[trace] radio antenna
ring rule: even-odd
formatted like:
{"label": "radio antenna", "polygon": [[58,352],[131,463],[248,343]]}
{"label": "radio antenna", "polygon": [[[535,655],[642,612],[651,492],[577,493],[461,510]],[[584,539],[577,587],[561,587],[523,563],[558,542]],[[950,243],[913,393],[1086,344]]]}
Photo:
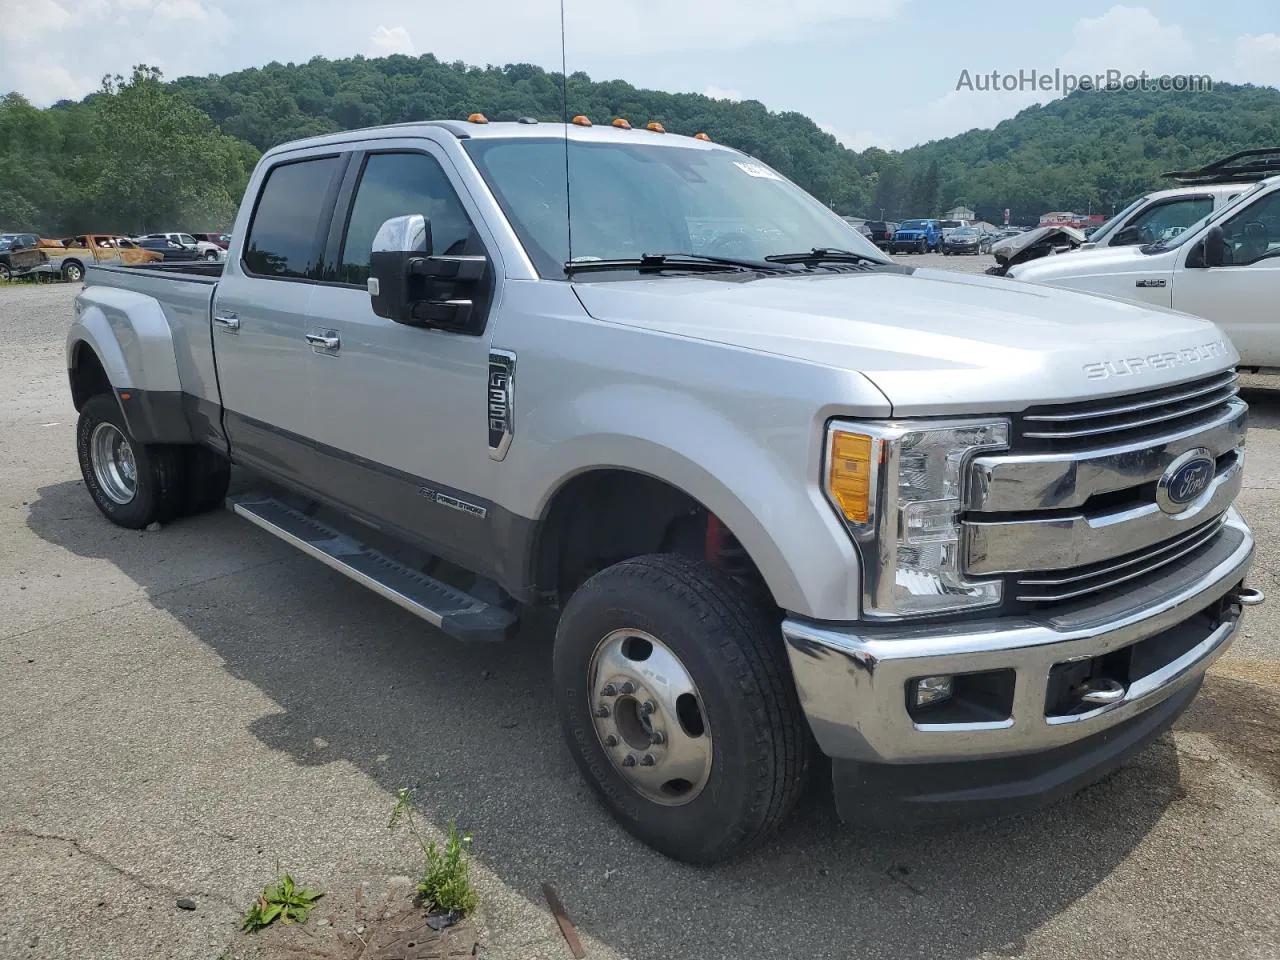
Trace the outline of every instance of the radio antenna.
{"label": "radio antenna", "polygon": [[565,175],[566,189],[567,258],[568,262],[573,262],[572,245],[572,229],[570,183],[570,161],[568,128],[570,121],[568,103],[567,82],[568,78],[567,69],[565,0],[560,0],[560,20],[562,63],[562,120],[564,127]]}

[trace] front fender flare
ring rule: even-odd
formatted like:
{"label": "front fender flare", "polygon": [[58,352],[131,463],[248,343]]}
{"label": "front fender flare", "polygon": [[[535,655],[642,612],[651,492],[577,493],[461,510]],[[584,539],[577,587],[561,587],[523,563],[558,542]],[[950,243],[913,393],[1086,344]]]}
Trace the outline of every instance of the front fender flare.
{"label": "front fender flare", "polygon": [[[545,491],[528,515],[544,521],[557,493],[576,476],[595,469],[621,469],[651,476],[668,484],[699,502],[728,526],[755,563],[779,606],[797,615],[830,620],[854,620],[859,614],[860,568],[855,547],[821,492],[820,473],[825,411],[813,422],[779,430],[769,437],[757,437],[716,410],[666,392],[631,388],[605,390],[574,405],[579,433],[536,450],[536,458],[521,457],[519,474],[523,488]],[[526,436],[540,434],[537,424],[529,423]],[[679,430],[654,431],[658,425],[679,425]]]}

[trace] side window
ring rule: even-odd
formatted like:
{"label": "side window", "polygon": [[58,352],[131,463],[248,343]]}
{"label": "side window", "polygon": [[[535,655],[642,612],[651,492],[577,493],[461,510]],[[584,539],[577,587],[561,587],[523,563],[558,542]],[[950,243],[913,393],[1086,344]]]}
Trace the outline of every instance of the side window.
{"label": "side window", "polygon": [[402,215],[423,214],[430,219],[433,253],[439,255],[473,254],[482,252],[479,240],[465,211],[439,163],[432,157],[419,153],[389,153],[368,155],[354,199],[344,239],[337,282],[363,285],[368,280],[373,239],[380,226],[388,219]]}
{"label": "side window", "polygon": [[1280,255],[1280,191],[1274,191],[1268,195],[1253,203],[1226,221],[1223,226],[1224,237],[1229,255],[1225,262],[1236,265],[1246,265]]}
{"label": "side window", "polygon": [[321,246],[319,234],[322,216],[326,214],[324,200],[341,161],[336,156],[279,165],[270,171],[260,193],[249,231],[243,259],[246,270],[253,275],[286,278],[314,278],[318,271]]}
{"label": "side window", "polygon": [[[1189,226],[1212,212],[1213,202],[1212,197],[1192,197],[1155,205],[1137,216],[1122,232],[1128,233],[1136,227],[1136,235],[1128,243],[1151,243],[1164,239],[1170,239]],[[1127,238],[1118,238],[1121,243]]]}
{"label": "side window", "polygon": [[123,238],[118,238],[116,242],[121,249],[136,249],[136,245],[130,240]]}

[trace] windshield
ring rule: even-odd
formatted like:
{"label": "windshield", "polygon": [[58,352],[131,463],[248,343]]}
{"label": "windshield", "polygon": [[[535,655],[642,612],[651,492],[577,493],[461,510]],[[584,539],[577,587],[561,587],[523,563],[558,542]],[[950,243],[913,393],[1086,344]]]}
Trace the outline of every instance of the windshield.
{"label": "windshield", "polygon": [[940,227],[945,228],[960,228],[962,225],[962,221],[956,220],[942,220],[940,223]]}
{"label": "windshield", "polygon": [[850,250],[882,263],[889,262],[860,232],[769,167],[731,150],[660,144],[570,141],[568,166],[572,188],[572,253],[566,211],[566,148],[564,138],[470,139],[463,144],[498,201],[542,278],[563,279],[565,262],[638,258],[646,254],[687,254],[762,260],[767,256],[828,248]]}
{"label": "windshield", "polygon": [[1140,248],[1143,253],[1156,253],[1178,248],[1199,233],[1204,227],[1221,219],[1226,215],[1233,212],[1255,195],[1278,182],[1274,179],[1257,183],[1244,193],[1238,195],[1224,206],[1195,222],[1174,236],[1144,246]]}
{"label": "windshield", "polygon": [[965,227],[955,230],[952,235],[954,237],[976,237],[978,233],[977,229]]}
{"label": "windshield", "polygon": [[4,236],[0,236],[0,250],[6,250],[10,248],[16,238],[11,235],[6,235]]}
{"label": "windshield", "polygon": [[900,229],[911,230],[928,230],[928,221],[924,220],[910,220],[902,223]]}

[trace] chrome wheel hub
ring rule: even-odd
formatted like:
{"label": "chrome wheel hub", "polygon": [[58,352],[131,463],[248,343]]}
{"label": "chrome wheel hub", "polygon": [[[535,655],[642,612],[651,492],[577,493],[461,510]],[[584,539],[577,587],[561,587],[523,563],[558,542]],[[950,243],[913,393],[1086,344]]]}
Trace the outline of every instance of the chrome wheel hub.
{"label": "chrome wheel hub", "polygon": [[691,802],[705,787],[712,767],[712,737],[699,692],[683,663],[665,644],[646,632],[630,629],[614,631],[602,639],[593,655],[589,672],[590,708],[597,736],[611,762],[633,789],[654,802],[674,806]]}
{"label": "chrome wheel hub", "polygon": [[125,505],[132,501],[136,494],[137,486],[137,468],[135,458],[129,441],[114,424],[103,422],[95,426],[90,438],[90,456],[95,478],[106,496],[115,503]]}

